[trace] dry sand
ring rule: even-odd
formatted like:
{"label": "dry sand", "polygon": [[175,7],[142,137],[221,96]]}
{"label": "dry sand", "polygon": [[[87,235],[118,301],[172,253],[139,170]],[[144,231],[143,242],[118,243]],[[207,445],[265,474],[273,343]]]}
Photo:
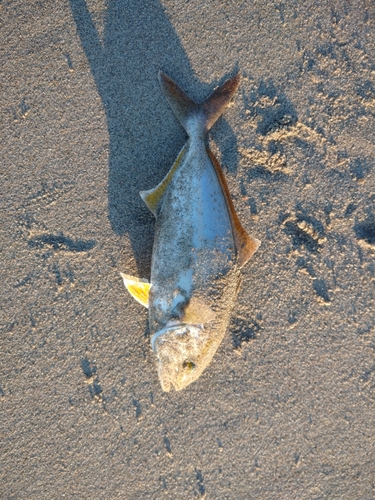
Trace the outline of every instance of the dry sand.
{"label": "dry sand", "polygon": [[[18,1],[2,3],[1,54],[2,94],[1,240],[0,497],[6,499],[194,499],[327,499],[370,500],[375,498],[375,352],[374,286],[375,266],[375,8],[373,2],[296,2],[177,0],[49,1]],[[244,226],[263,242],[247,269],[228,334],[209,368],[197,382],[182,392],[165,394],[161,390],[147,333],[147,312],[125,292],[119,271],[148,278],[154,221],[137,192],[154,186],[166,173],[186,139],[159,88],[156,74],[160,68],[172,76],[193,98],[201,99],[238,68],[243,79],[233,104],[211,132],[211,145],[222,161],[233,199]]]}

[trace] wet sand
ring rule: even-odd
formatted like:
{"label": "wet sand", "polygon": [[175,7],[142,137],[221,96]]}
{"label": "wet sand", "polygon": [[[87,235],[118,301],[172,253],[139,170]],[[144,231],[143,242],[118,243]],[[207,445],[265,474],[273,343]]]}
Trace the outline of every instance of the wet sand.
{"label": "wet sand", "polygon": [[[1,299],[0,414],[1,447],[0,498],[9,499],[89,498],[96,499],[358,499],[375,499],[375,284],[375,8],[371,2],[304,2],[124,1],[72,0],[68,2],[20,1],[2,4],[2,140],[0,252]],[[147,332],[147,311],[126,293],[119,272],[149,278],[154,221],[138,194],[160,182],[187,138],[159,88],[157,73],[160,68],[174,78],[195,100],[204,99],[216,85],[238,70],[243,78],[233,103],[210,133],[210,145],[222,163],[234,203],[244,227],[263,243],[244,271],[243,283],[227,334],[212,363],[197,382],[181,392],[162,393]]]}

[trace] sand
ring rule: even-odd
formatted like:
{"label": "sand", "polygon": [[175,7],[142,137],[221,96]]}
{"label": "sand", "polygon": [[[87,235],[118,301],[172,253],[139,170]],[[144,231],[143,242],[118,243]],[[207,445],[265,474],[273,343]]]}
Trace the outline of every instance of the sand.
{"label": "sand", "polygon": [[[298,2],[166,0],[126,1],[73,0],[61,2],[17,1],[2,3],[1,54],[1,119],[2,141],[0,253],[1,298],[0,415],[1,442],[0,497],[6,499],[92,498],[97,499],[370,499],[375,498],[375,306],[374,302],[375,248],[375,9],[372,2]],[[209,141],[222,163],[239,217],[247,230],[263,241],[260,249],[244,270],[244,279],[227,335],[208,370],[185,391],[162,393],[147,331],[147,311],[127,294],[118,272],[149,278],[154,221],[137,192],[159,183],[187,138],[158,87],[157,73],[160,68],[174,78],[194,99],[204,99],[216,85],[239,70],[243,79],[233,103],[213,129]]]}

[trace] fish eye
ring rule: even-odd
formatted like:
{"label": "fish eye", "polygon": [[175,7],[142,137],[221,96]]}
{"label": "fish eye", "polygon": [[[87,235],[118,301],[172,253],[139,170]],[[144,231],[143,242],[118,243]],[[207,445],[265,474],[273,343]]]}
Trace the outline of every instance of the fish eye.
{"label": "fish eye", "polygon": [[185,360],[183,364],[183,368],[188,370],[191,371],[195,369],[195,364],[193,362]]}

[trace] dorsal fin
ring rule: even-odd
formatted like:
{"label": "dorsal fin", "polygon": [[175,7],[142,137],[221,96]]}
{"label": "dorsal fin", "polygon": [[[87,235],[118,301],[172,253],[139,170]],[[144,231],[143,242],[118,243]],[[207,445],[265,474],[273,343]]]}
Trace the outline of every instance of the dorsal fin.
{"label": "dorsal fin", "polygon": [[149,303],[149,292],[152,285],[146,280],[141,280],[135,277],[127,275],[123,273],[120,273],[123,279],[125,286],[134,299],[138,301],[142,305],[147,308]]}
{"label": "dorsal fin", "polygon": [[179,154],[175,162],[167,174],[161,182],[154,188],[149,190],[141,191],[140,195],[152,213],[156,216],[159,203],[173,176],[174,172],[176,171],[182,160],[187,150],[187,146],[185,145]]}
{"label": "dorsal fin", "polygon": [[261,243],[258,239],[249,236],[245,229],[242,226],[239,220],[232,201],[224,174],[217,159],[208,147],[207,152],[214,167],[220,184],[224,195],[230,216],[233,234],[237,252],[239,265],[242,266],[247,262],[259,247]]}

